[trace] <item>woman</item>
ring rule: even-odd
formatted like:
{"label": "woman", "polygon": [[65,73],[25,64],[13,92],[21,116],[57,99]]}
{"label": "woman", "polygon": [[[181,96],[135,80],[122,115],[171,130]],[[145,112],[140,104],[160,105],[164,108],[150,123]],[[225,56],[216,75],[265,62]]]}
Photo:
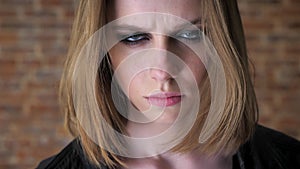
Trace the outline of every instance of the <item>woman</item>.
{"label": "woman", "polygon": [[66,114],[66,124],[69,130],[76,139],[57,155],[43,161],[38,168],[156,168],[222,169],[233,168],[239,169],[256,168],[299,168],[300,154],[300,146],[299,142],[282,134],[257,125],[257,106],[253,87],[251,82],[243,32],[236,1],[206,0],[173,1],[161,0],[146,1],[124,0],[103,1],[99,0],[81,0],[77,8],[65,70],[62,78],[60,94],[63,109]]}

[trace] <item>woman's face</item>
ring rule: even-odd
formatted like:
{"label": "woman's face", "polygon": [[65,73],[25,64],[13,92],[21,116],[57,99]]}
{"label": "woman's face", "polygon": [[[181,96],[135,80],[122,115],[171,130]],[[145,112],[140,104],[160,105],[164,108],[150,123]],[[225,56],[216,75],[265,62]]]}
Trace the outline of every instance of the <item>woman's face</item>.
{"label": "woman's face", "polygon": [[[167,13],[191,22],[193,26],[186,24],[182,24],[182,22],[171,17],[169,18],[151,17],[143,19],[128,19],[128,22],[121,21],[117,23],[116,34],[122,37],[120,41],[110,49],[109,54],[113,68],[116,71],[124,62],[128,69],[122,69],[122,71],[118,71],[118,82],[121,87],[128,97],[133,106],[142,113],[151,108],[155,111],[163,110],[163,112],[155,121],[161,123],[172,123],[176,118],[184,100],[189,104],[193,104],[193,97],[198,94],[198,90],[194,91],[192,82],[196,82],[198,88],[206,72],[203,64],[199,58],[186,44],[195,45],[201,45],[201,32],[198,31],[201,27],[201,21],[200,0],[153,0],[149,1],[139,0],[114,0],[110,2],[108,9],[108,20],[112,21],[125,16],[148,12]],[[135,61],[134,57],[141,58],[141,63],[147,65],[142,69],[136,69],[135,73],[129,72],[136,66],[141,66],[141,64],[135,65]],[[191,72],[190,74],[183,72]]]}

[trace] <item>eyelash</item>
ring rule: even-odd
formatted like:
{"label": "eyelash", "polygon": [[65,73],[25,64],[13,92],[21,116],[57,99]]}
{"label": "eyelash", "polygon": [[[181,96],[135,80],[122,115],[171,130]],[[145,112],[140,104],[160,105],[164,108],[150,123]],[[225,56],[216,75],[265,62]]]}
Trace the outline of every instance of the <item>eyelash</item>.
{"label": "eyelash", "polygon": [[124,37],[126,38],[122,38],[121,42],[127,45],[132,46],[144,43],[144,42],[149,40],[151,39],[151,35],[147,33],[137,33],[132,35],[126,36]]}
{"label": "eyelash", "polygon": [[[203,36],[201,31],[197,29],[195,30],[185,30],[180,32],[175,35],[176,37],[185,41],[189,41],[193,42],[202,40]],[[187,35],[188,34],[190,35]]]}
{"label": "eyelash", "polygon": [[[122,40],[120,41],[126,45],[131,46],[140,45],[151,39],[151,35],[147,33],[137,33],[132,35],[128,35],[122,36],[126,38],[121,38]],[[174,38],[175,37],[184,41],[195,42],[202,40],[203,37],[200,30],[196,29],[197,30],[184,30],[176,34],[175,34]],[[187,36],[185,35],[190,34]]]}

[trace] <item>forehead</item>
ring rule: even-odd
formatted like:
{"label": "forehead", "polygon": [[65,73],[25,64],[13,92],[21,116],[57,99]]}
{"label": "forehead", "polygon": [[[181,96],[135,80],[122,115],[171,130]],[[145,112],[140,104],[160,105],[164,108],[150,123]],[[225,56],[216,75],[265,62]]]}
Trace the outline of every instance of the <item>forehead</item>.
{"label": "forehead", "polygon": [[119,18],[124,16],[136,14],[140,13],[151,12],[165,13],[167,14],[174,15],[183,19],[191,21],[198,17],[199,18],[201,14],[200,8],[201,2],[201,0],[109,0],[108,7],[108,20],[111,21]]}

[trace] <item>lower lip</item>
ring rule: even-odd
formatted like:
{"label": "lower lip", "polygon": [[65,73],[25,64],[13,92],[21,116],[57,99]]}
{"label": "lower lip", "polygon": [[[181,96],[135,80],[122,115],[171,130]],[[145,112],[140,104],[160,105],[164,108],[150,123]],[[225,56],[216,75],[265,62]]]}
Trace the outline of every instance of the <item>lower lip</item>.
{"label": "lower lip", "polygon": [[153,105],[161,107],[166,107],[175,105],[179,103],[180,101],[181,103],[181,96],[174,96],[172,97],[161,98],[155,97],[151,97],[147,98],[148,102],[152,105]]}

